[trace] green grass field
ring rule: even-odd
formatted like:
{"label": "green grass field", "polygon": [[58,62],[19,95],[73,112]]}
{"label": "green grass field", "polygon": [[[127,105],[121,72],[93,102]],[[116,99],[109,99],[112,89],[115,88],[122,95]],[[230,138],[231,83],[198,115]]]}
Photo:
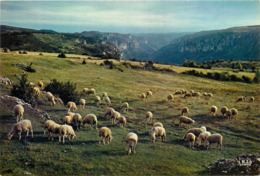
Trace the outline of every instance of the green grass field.
{"label": "green grass field", "polygon": [[[37,175],[208,175],[207,166],[219,158],[234,158],[241,153],[255,153],[260,151],[259,126],[260,111],[259,113],[260,93],[259,84],[249,84],[238,82],[223,82],[186,75],[140,70],[136,70],[124,68],[123,73],[118,70],[99,66],[100,60],[88,60],[86,65],[81,64],[85,56],[70,55],[70,59],[56,58],[57,54],[43,53],[43,57],[36,53],[30,53],[26,55],[22,55],[15,53],[1,53],[1,76],[6,76],[16,83],[16,74],[22,75],[23,70],[11,64],[16,63],[22,63],[26,64],[33,63],[32,67],[36,69],[37,73],[28,73],[28,80],[35,83],[41,80],[46,84],[55,78],[60,81],[71,81],[77,84],[77,89],[81,92],[84,87],[95,88],[98,95],[102,96],[102,92],[107,92],[112,102],[112,107],[118,110],[121,104],[126,101],[131,105],[128,113],[122,113],[128,120],[125,130],[117,125],[112,125],[110,120],[103,119],[107,106],[97,107],[94,101],[94,96],[84,97],[87,102],[85,109],[75,111],[84,116],[90,113],[96,114],[98,118],[98,129],[105,125],[112,130],[113,139],[110,145],[103,146],[98,143],[98,130],[84,128],[80,130],[75,130],[77,137],[72,141],[60,145],[57,136],[54,141],[49,141],[43,134],[44,119],[31,116],[25,113],[24,118],[32,120],[35,137],[25,139],[23,134],[20,142],[17,135],[9,142],[7,135],[15,122],[12,112],[13,107],[1,107],[0,116],[0,175],[24,175],[28,172]],[[192,127],[206,126],[211,133],[219,133],[223,135],[223,150],[218,150],[214,144],[211,150],[206,150],[202,147],[191,149],[184,143],[183,136],[188,128],[176,126],[181,110],[185,106],[190,108],[190,117],[197,121]],[[148,110],[154,113],[154,122],[159,121],[163,123],[167,133],[166,142],[158,141],[152,143],[149,135],[144,135],[145,131],[150,131],[152,123],[145,124],[145,114]],[[166,101],[167,95],[180,89],[192,90],[202,92],[211,92],[214,96],[210,99],[202,98],[182,98],[182,96],[175,96],[173,102]],[[44,103],[39,105],[38,108],[47,111],[57,123],[61,123],[61,119],[65,116],[67,109],[59,105],[51,106],[44,96],[39,97]],[[231,120],[222,119],[220,112],[214,117],[209,114],[209,108],[215,104],[219,109],[223,106],[238,108],[239,118]],[[132,130],[136,130],[139,138],[135,155],[125,155],[125,136]],[[141,93],[148,91],[152,89],[153,97],[141,101],[139,97]],[[1,95],[10,94],[10,89],[1,86]],[[236,98],[243,95],[247,97],[247,101],[236,103]],[[257,98],[254,104],[248,102],[250,96]],[[175,72],[179,73],[182,67],[174,67]]]}

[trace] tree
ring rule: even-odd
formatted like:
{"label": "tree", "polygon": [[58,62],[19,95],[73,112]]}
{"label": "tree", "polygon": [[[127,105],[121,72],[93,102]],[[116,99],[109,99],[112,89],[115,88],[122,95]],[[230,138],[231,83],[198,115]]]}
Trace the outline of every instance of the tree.
{"label": "tree", "polygon": [[235,65],[236,64],[232,63],[231,67],[233,70],[234,72],[235,66]]}
{"label": "tree", "polygon": [[237,66],[239,70],[239,71],[243,71],[243,67],[241,63],[238,63],[238,66]]}
{"label": "tree", "polygon": [[252,66],[251,70],[252,68],[252,72],[255,72],[256,68],[255,66]]}
{"label": "tree", "polygon": [[64,52],[61,53],[57,56],[61,58],[66,58],[66,54],[65,56]]}

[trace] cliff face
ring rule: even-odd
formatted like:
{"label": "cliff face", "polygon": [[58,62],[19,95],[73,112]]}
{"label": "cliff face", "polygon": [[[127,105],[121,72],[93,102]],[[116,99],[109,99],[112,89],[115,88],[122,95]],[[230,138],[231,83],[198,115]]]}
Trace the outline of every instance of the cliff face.
{"label": "cliff face", "polygon": [[170,63],[183,63],[185,59],[195,60],[201,62],[208,60],[227,59],[245,60],[246,59],[260,59],[260,26],[250,26],[248,27],[244,27],[232,28],[224,30],[202,32],[191,34],[172,41],[171,44],[160,49],[149,57],[155,61]]}

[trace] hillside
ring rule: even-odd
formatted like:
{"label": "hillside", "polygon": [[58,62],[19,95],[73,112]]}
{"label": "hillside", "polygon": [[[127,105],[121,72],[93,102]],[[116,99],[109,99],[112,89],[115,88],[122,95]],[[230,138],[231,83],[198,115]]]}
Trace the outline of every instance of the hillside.
{"label": "hillside", "polygon": [[185,59],[194,60],[197,62],[203,62],[209,60],[225,59],[226,60],[230,59],[239,60],[255,59],[258,60],[260,59],[260,54],[259,50],[260,46],[260,26],[247,26],[243,27],[238,27],[221,30],[207,31],[200,32],[192,34],[173,40],[170,45],[162,47],[162,48],[152,54],[151,54],[150,58],[155,61],[167,63],[184,63]]}
{"label": "hillside", "polygon": [[62,33],[57,33],[53,31],[49,30],[34,30],[21,28],[17,28],[8,26],[1,26],[1,47],[5,47],[10,49],[11,51],[20,50],[34,51],[45,52],[57,53],[62,52],[67,53],[82,54],[94,56],[101,56],[105,58],[112,58],[121,59],[121,52],[114,45],[110,44],[102,44],[102,41],[100,39],[92,37],[87,37],[80,35],[76,34]]}
{"label": "hillside", "polygon": [[122,53],[124,58],[126,59],[135,58],[141,60],[145,60],[149,59],[149,55],[164,46],[170,44],[171,41],[176,38],[186,35],[188,33],[168,33],[162,34],[158,33],[158,34],[154,33],[150,34],[131,34],[109,33],[105,33],[94,31],[87,31],[80,33],[80,34],[84,36],[94,37],[98,39],[100,39],[104,42],[113,44],[114,45],[119,48]]}
{"label": "hillside", "polygon": [[[249,84],[238,82],[225,82],[179,74],[183,70],[188,68],[173,66],[167,66],[176,72],[167,72],[131,69],[124,65],[125,61],[112,61],[122,69],[111,69],[103,64],[104,60],[87,59],[89,56],[68,55],[66,59],[58,58],[57,54],[49,53],[28,52],[28,54],[11,53],[0,53],[1,76],[6,76],[17,84],[17,74],[21,75],[25,72],[16,63],[27,64],[32,63],[36,73],[28,73],[28,81],[36,83],[41,79],[46,87],[52,78],[61,81],[69,81],[76,83],[80,98],[86,99],[86,108],[75,110],[83,116],[92,113],[97,115],[99,129],[90,129],[87,125],[79,130],[75,129],[76,137],[73,141],[66,140],[65,144],[58,143],[58,134],[55,134],[54,141],[48,140],[48,137],[43,135],[43,125],[45,120],[25,111],[24,118],[32,121],[35,138],[25,137],[26,133],[22,132],[22,141],[18,140],[17,133],[10,141],[6,138],[16,120],[13,114],[13,107],[0,100],[0,175],[134,175],[211,175],[207,167],[220,158],[233,158],[242,153],[259,153],[259,121],[260,95],[259,84]],[[223,134],[223,147],[220,151],[215,144],[208,150],[203,147],[195,145],[194,149],[190,148],[183,138],[189,127],[200,127],[206,125],[208,132]],[[120,128],[118,124],[111,124],[110,118],[103,118],[108,107],[102,100],[102,106],[97,106],[94,95],[85,96],[82,92],[84,87],[95,88],[98,96],[102,96],[102,92],[107,92],[112,102],[111,106],[121,113],[127,120],[126,128]],[[68,110],[65,106],[57,105],[51,106],[44,94],[40,94],[37,108],[46,111],[56,123],[61,123]],[[167,134],[166,141],[162,142],[158,136],[155,144],[151,141],[149,132],[156,121],[162,122]],[[175,95],[172,101],[167,100],[168,95],[182,89],[189,91],[208,92],[212,93],[214,97],[191,97],[185,98],[181,95]],[[136,148],[136,154],[126,155],[126,149],[125,138],[128,133],[134,131],[138,136],[138,142]],[[98,130],[104,126],[111,128],[113,138],[111,144],[103,146],[99,142]],[[178,126],[181,110],[185,105],[191,110],[188,116],[197,122],[189,126]],[[230,120],[222,116],[219,110],[223,106],[238,109],[238,116]],[[0,96],[10,95],[10,87],[0,85]],[[141,93],[145,93],[150,89],[154,95],[141,101],[140,97]],[[146,111],[150,111],[154,114],[152,122],[147,122],[145,117]],[[214,104],[219,108],[215,117],[210,113],[209,108]],[[127,101],[130,106],[129,111],[125,112],[120,109],[121,104]],[[246,102],[235,102],[238,96],[246,96]],[[251,95],[256,98],[254,103],[248,102]],[[144,63],[126,61],[132,64],[140,65]],[[86,58],[86,65],[81,63]],[[155,64],[159,67],[164,67],[164,65]]]}

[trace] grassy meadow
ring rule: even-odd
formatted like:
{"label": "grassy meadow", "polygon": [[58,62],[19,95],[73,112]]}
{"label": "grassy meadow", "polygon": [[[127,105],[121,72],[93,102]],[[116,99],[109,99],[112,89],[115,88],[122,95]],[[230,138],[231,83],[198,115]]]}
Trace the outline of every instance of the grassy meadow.
{"label": "grassy meadow", "polygon": [[[0,112],[0,175],[23,175],[30,173],[37,175],[208,175],[207,166],[219,158],[235,158],[238,154],[259,152],[260,148],[259,130],[260,108],[260,90],[258,84],[248,84],[240,82],[225,82],[179,74],[185,68],[174,66],[170,68],[178,73],[169,73],[123,68],[123,72],[98,65],[103,61],[96,58],[86,60],[87,64],[81,64],[84,58],[89,56],[69,55],[67,59],[55,57],[59,54],[43,53],[42,57],[36,52],[28,52],[28,54],[22,54],[14,53],[1,53],[0,69],[1,76],[6,76],[16,83],[16,74],[20,75],[24,72],[21,68],[11,65],[15,63],[22,63],[26,64],[33,63],[32,67],[36,69],[36,73],[28,73],[28,81],[36,83],[40,80],[47,84],[54,78],[60,81],[71,81],[77,84],[77,89],[80,93],[84,87],[95,88],[99,96],[106,91],[111,99],[113,108],[120,111],[120,105],[126,101],[130,104],[130,112],[121,112],[127,119],[126,129],[121,128],[117,125],[112,125],[110,120],[103,118],[108,106],[96,107],[93,94],[87,97],[82,94],[81,98],[86,98],[86,109],[78,109],[77,112],[84,116],[90,113],[96,114],[98,118],[98,128],[106,126],[111,129],[113,137],[111,144],[103,146],[98,143],[98,130],[91,130],[86,127],[75,131],[77,137],[72,141],[66,140],[66,144],[59,144],[57,135],[53,142],[43,135],[43,128],[44,120],[24,113],[24,118],[32,121],[34,133],[34,138],[25,138],[25,133],[22,133],[22,140],[18,141],[18,135],[14,136],[11,141],[6,138],[16,120],[12,113],[13,107],[2,106]],[[190,117],[196,121],[191,127],[206,126],[211,133],[220,133],[223,137],[223,150],[218,150],[214,144],[209,151],[199,146],[192,150],[185,144],[183,137],[188,128],[178,126],[178,120],[181,110],[186,105],[190,110]],[[159,121],[163,123],[167,133],[166,142],[158,140],[152,144],[149,135],[145,135],[145,131],[150,131],[153,123],[146,123],[145,115],[146,111],[152,111],[154,115],[153,122]],[[52,106],[41,94],[40,99],[43,103],[39,104],[37,108],[47,111],[55,122],[60,123],[67,111],[66,107],[59,105]],[[172,103],[167,100],[167,95],[181,89],[213,93],[213,98],[185,98],[176,94]],[[136,149],[136,154],[125,155],[125,137],[127,133],[134,130],[139,138]],[[224,106],[238,108],[239,115],[237,119],[228,120],[221,117],[220,108]],[[153,91],[153,97],[140,101],[140,94],[149,90]],[[215,104],[219,109],[216,116],[211,116],[208,109]],[[10,94],[10,89],[1,86],[0,95]],[[237,96],[246,96],[246,102],[236,102]],[[253,95],[256,99],[255,103],[249,103],[249,99]],[[157,65],[161,67],[169,67],[169,66]]]}

